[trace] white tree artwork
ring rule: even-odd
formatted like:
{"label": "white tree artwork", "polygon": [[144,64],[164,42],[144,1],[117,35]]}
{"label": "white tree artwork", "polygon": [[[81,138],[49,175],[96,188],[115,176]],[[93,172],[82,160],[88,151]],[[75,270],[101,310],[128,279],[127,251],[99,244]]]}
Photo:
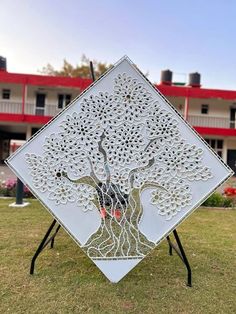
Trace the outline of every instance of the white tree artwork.
{"label": "white tree artwork", "polygon": [[180,116],[159,92],[155,90],[128,58],[124,58],[94,84],[8,160],[9,165],[53,214],[93,261],[112,282],[117,282],[136,265],[195,208],[222,182],[231,175],[231,171]]}

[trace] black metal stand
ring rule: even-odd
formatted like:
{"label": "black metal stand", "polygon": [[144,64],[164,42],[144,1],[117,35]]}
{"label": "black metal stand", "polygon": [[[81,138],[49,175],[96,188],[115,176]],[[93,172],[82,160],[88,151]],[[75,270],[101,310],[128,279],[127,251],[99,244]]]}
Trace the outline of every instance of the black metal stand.
{"label": "black metal stand", "polygon": [[[31,262],[30,273],[31,275],[34,274],[35,264],[35,262],[38,256],[49,243],[50,243],[50,248],[54,248],[54,244],[55,238],[60,228],[60,224],[56,227],[55,228],[57,221],[54,219],[40,244],[37,249],[33,257]],[[168,242],[169,246],[169,255],[173,256],[173,248],[185,265],[187,270],[187,286],[191,287],[192,285],[192,280],[191,269],[187,258],[184,249],[182,245],[176,229],[175,228],[173,232],[177,245],[172,242],[169,236],[166,238]]]}
{"label": "black metal stand", "polygon": [[[54,247],[54,243],[55,237],[61,227],[60,224],[55,228],[57,221],[54,219],[52,223],[49,228],[40,244],[37,249],[32,259],[30,269],[30,274],[32,275],[34,274],[35,262],[38,256],[49,243],[50,243],[50,248],[52,248]],[[54,228],[54,233],[53,231]]]}
{"label": "black metal stand", "polygon": [[185,253],[184,249],[182,245],[176,229],[174,229],[173,232],[177,245],[172,242],[169,236],[166,238],[168,242],[169,246],[169,255],[173,255],[172,250],[173,252],[173,248],[177,254],[180,258],[186,267],[187,271],[187,286],[192,287],[192,277],[191,268]]}

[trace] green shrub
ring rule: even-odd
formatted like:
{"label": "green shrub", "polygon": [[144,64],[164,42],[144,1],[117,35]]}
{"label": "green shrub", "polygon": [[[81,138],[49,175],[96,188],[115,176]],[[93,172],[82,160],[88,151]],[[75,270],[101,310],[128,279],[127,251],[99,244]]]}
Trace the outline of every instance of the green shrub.
{"label": "green shrub", "polygon": [[234,203],[233,199],[228,197],[226,197],[219,193],[213,193],[202,205],[202,206],[211,207],[232,207]]}

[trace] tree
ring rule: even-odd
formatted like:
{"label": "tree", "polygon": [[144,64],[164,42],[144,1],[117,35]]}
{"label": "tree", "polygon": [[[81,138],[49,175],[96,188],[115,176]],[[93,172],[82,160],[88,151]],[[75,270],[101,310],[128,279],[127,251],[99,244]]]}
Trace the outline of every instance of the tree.
{"label": "tree", "polygon": [[146,89],[144,84],[124,73],[118,75],[114,80],[113,93],[102,92],[82,99],[79,111],[67,115],[60,125],[61,131],[47,137],[43,146],[43,154],[39,156],[34,154],[27,154],[26,159],[30,169],[34,187],[42,192],[48,193],[48,198],[52,200],[57,204],[77,203],[78,209],[86,212],[96,210],[101,214],[101,221],[99,230],[90,236],[88,240],[82,247],[91,258],[120,258],[143,257],[155,244],[139,231],[139,223],[143,213],[143,206],[141,200],[141,195],[145,189],[152,189],[151,204],[156,207],[157,214],[164,216],[168,220],[172,219],[181,210],[191,204],[192,198],[192,192],[188,182],[196,180],[207,180],[212,176],[209,168],[203,166],[201,159],[202,150],[193,145],[186,143],[180,132],[178,122],[171,113],[162,108],[158,102],[154,100],[152,94]]}
{"label": "tree", "polygon": [[[47,64],[40,72],[43,74],[55,76],[61,76],[78,77],[89,78],[91,77],[90,68],[90,60],[84,55],[82,55],[80,64],[76,64],[78,65],[74,66],[71,64],[65,59],[64,59],[62,68],[59,70],[55,70],[53,66],[51,64]],[[112,65],[94,60],[93,59],[93,64],[96,77],[97,77],[101,76],[104,72],[112,66]]]}

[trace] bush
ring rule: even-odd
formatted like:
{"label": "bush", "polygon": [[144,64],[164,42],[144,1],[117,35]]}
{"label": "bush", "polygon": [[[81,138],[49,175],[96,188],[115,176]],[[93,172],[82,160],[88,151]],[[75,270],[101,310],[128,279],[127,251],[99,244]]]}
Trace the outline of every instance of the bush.
{"label": "bush", "polygon": [[235,204],[234,203],[233,199],[222,195],[223,194],[217,193],[213,193],[202,205],[202,206],[211,207],[231,207]]}

